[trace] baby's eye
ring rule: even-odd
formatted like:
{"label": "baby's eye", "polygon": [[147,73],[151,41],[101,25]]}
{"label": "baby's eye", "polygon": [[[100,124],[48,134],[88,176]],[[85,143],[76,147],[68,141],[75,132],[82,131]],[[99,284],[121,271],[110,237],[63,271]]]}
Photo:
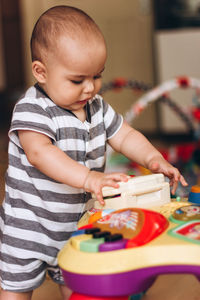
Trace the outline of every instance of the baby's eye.
{"label": "baby's eye", "polygon": [[102,77],[102,74],[97,74],[99,75],[94,76],[94,79],[98,79]]}
{"label": "baby's eye", "polygon": [[77,84],[77,85],[82,83],[84,81],[82,80],[71,80],[72,83]]}

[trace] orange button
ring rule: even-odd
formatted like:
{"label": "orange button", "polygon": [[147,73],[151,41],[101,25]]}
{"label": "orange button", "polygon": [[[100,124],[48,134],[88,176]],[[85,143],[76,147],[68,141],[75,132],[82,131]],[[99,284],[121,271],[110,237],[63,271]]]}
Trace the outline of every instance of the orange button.
{"label": "orange button", "polygon": [[89,224],[96,222],[98,219],[102,218],[102,211],[98,211],[100,212],[97,212],[90,216],[89,220]]}
{"label": "orange button", "polygon": [[200,193],[200,185],[195,185],[191,187],[191,192],[196,193]]}

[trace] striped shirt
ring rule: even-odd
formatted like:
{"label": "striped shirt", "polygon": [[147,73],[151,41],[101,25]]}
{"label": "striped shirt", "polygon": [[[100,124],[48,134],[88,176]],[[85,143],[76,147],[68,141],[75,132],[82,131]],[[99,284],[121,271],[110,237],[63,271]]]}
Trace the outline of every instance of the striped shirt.
{"label": "striped shirt", "polygon": [[46,96],[42,91],[35,87],[31,87],[18,102],[15,107],[9,133],[9,164],[6,176],[6,190],[5,197],[1,211],[1,226],[2,248],[1,258],[4,263],[6,269],[6,262],[12,264],[17,257],[18,264],[22,264],[25,258],[30,264],[34,264],[33,257],[46,263],[53,266],[57,264],[56,257],[58,252],[70,236],[71,232],[76,230],[77,222],[84,211],[86,203],[91,195],[81,190],[58,182],[48,177],[32,166],[27,159],[24,151],[20,144],[17,132],[20,130],[31,130],[48,136],[56,146],[77,162],[86,166],[91,170],[104,171],[105,163],[106,142],[121,128],[122,122],[122,116],[118,114],[98,94],[86,104],[87,119],[83,123],[71,112],[55,105],[53,101]]}

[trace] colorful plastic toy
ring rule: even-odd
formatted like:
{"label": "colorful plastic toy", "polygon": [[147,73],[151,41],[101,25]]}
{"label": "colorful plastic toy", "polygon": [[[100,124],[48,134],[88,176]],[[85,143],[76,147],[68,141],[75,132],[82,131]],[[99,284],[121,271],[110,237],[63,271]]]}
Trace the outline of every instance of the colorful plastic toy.
{"label": "colorful plastic toy", "polygon": [[183,273],[188,273],[193,274],[200,279],[200,207],[187,201],[171,201],[161,206],[151,207],[151,210],[131,207],[118,210],[108,211],[93,210],[93,215],[90,213],[84,220],[85,224],[76,231],[58,255],[58,262],[62,270],[65,282],[74,292],[70,300],[84,300],[89,299],[98,300],[117,299],[122,300],[129,299],[128,295],[144,293],[153,283],[158,275],[162,274]]}
{"label": "colorful plastic toy", "polygon": [[[94,299],[94,297],[92,296],[83,295],[78,293],[73,293],[71,297],[70,296],[70,300],[94,300]],[[102,300],[127,300],[130,298],[126,296],[124,297],[101,297],[95,298],[95,299]]]}
{"label": "colorful plastic toy", "polygon": [[192,202],[193,203],[200,204],[200,186],[198,185],[194,185],[196,186],[192,186],[191,191],[190,190],[188,201]]}

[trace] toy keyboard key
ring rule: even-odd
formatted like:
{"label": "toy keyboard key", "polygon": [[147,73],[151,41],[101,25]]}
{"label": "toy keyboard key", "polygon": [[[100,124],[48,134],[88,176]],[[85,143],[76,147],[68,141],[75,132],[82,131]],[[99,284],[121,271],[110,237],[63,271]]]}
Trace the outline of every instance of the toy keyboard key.
{"label": "toy keyboard key", "polygon": [[113,242],[119,240],[123,238],[123,235],[119,233],[115,233],[117,234],[111,234],[105,237],[105,242]]}
{"label": "toy keyboard key", "polygon": [[103,242],[104,244],[104,238],[95,238],[97,239],[90,238],[92,239],[85,240],[80,243],[80,250],[84,252],[99,252],[99,247]]}
{"label": "toy keyboard key", "polygon": [[120,250],[126,248],[126,245],[128,240],[126,239],[120,239],[120,240],[112,242],[107,242],[103,243],[100,245],[99,246],[99,252],[111,251],[116,250]]}
{"label": "toy keyboard key", "polygon": [[78,230],[74,231],[71,235],[71,237],[77,236],[83,234],[85,234],[85,230],[83,228],[82,230]]}
{"label": "toy keyboard key", "polygon": [[108,231],[100,231],[102,232],[97,232],[93,234],[93,238],[95,239],[98,238],[106,238],[104,237],[108,236],[112,234]]}
{"label": "toy keyboard key", "polygon": [[100,232],[100,228],[94,227],[93,228],[89,228],[85,229],[85,234],[93,234],[97,232]]}
{"label": "toy keyboard key", "polygon": [[75,249],[80,250],[80,246],[81,244],[84,240],[88,240],[92,238],[92,235],[91,235],[81,234],[83,235],[79,235],[73,236],[70,240],[72,245]]}

